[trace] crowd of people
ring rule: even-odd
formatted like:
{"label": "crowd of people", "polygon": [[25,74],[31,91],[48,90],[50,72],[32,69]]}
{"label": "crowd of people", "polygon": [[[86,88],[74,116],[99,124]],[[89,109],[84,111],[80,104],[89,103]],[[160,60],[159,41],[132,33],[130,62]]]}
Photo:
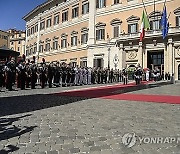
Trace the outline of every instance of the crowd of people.
{"label": "crowd of people", "polygon": [[[13,60],[9,60],[11,61],[4,63],[0,62],[0,91],[4,87],[10,91],[13,90],[13,86],[18,86],[16,87],[22,90],[28,88],[35,89],[39,83],[42,89],[48,86],[49,88],[63,86],[61,87],[70,86],[90,85],[93,84],[103,84],[117,82],[122,82],[127,85],[128,81],[128,73],[127,69],[119,70],[120,69],[99,68],[83,67],[77,66],[73,67],[71,63],[70,64],[55,62],[47,63],[44,61],[38,64],[33,61],[28,61],[22,60],[17,63]],[[142,80],[143,72],[142,68],[139,65],[135,70],[133,74],[133,78],[136,82],[136,84],[140,84]],[[146,73],[146,80],[150,80],[148,78]]]}

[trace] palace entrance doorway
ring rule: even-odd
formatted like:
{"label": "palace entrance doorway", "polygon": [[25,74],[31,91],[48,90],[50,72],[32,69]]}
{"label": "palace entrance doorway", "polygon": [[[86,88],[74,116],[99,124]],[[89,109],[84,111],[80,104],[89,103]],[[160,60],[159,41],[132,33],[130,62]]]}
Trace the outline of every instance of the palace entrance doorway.
{"label": "palace entrance doorway", "polygon": [[97,68],[103,68],[104,66],[104,62],[103,58],[95,58],[93,64],[94,62],[93,66]]}
{"label": "palace entrance doorway", "polygon": [[150,68],[152,70],[157,69],[159,70],[161,75],[164,74],[164,52],[163,50],[161,51],[148,51],[147,64],[148,68]]}

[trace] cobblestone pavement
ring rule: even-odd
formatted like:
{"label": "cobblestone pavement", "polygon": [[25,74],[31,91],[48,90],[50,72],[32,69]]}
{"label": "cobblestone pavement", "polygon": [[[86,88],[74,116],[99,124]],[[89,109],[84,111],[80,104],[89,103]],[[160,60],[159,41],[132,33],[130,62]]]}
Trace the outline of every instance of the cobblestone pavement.
{"label": "cobblestone pavement", "polygon": [[[4,98],[1,94],[0,103],[0,154],[6,153],[21,154],[25,153],[29,154],[33,153],[38,154],[71,154],[75,153],[106,154],[156,154],[172,154],[170,153],[180,154],[180,105],[167,104],[130,101],[116,100],[109,100],[97,98],[92,99],[80,97],[59,96],[55,95],[47,94],[47,90],[39,90],[37,94],[33,91],[24,92],[23,95],[21,91],[5,93]],[[176,95],[180,96],[180,84],[176,84],[174,85],[169,85],[161,86],[149,89],[145,89],[132,92],[130,93],[136,93]],[[122,143],[122,137],[128,133],[130,134],[135,133],[136,143],[128,140],[129,146],[135,143],[130,149]],[[151,138],[157,139],[155,138],[161,138],[158,143],[149,143]],[[58,92],[58,89],[54,90],[53,89],[48,93]],[[60,92],[69,89],[67,88],[61,88]],[[163,139],[167,139],[167,137],[172,137],[171,140],[161,140]],[[78,88],[76,87],[71,87],[70,89]]]}

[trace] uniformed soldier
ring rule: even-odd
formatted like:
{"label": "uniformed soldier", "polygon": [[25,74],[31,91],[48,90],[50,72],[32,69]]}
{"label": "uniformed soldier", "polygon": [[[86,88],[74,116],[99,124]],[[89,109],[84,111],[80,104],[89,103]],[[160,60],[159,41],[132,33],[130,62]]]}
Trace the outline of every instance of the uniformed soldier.
{"label": "uniformed soldier", "polygon": [[27,64],[26,62],[26,88],[29,88],[30,86],[31,76],[30,63],[29,61]]}
{"label": "uniformed soldier", "polygon": [[107,78],[108,72],[107,68],[104,68],[104,82],[107,83]]}
{"label": "uniformed soldier", "polygon": [[4,64],[2,63],[0,63],[0,92],[3,86],[4,74]]}
{"label": "uniformed soldier", "polygon": [[24,90],[25,88],[26,74],[26,69],[25,62],[21,62],[18,66],[18,67],[20,71],[20,86],[21,90]]}
{"label": "uniformed soldier", "polygon": [[126,69],[123,69],[123,73],[122,71],[123,75],[123,81],[124,85],[127,85],[128,79],[128,74]]}
{"label": "uniformed soldier", "polygon": [[75,67],[72,67],[71,70],[71,86],[74,85],[75,78],[76,74]]}
{"label": "uniformed soldier", "polygon": [[79,81],[78,68],[79,70],[78,66],[78,64],[74,69],[75,73],[75,77],[74,84],[77,85],[78,85]]}
{"label": "uniformed soldier", "polygon": [[58,61],[55,66],[54,75],[54,83],[56,87],[59,87],[60,83],[60,66]]}
{"label": "uniformed soldier", "polygon": [[47,69],[45,64],[43,62],[39,68],[40,82],[41,88],[44,88],[45,86],[46,80],[47,82],[46,75]]}
{"label": "uniformed soldier", "polygon": [[110,71],[110,82],[112,83],[114,79],[114,72],[113,67]]}
{"label": "uniformed soldier", "polygon": [[37,80],[37,67],[35,63],[34,62],[33,60],[31,66],[30,64],[30,68],[31,74],[30,72],[31,82],[31,89],[35,89],[36,84]]}
{"label": "uniformed soldier", "polygon": [[63,63],[62,66],[62,86],[65,87],[66,85],[67,72],[66,63]]}
{"label": "uniformed soldier", "polygon": [[90,85],[91,85],[91,77],[92,71],[90,67],[89,66],[87,70],[88,74],[88,78],[86,79],[88,79],[87,84]]}
{"label": "uniformed soldier", "polygon": [[13,67],[14,69],[13,65],[15,65],[14,61],[11,60],[10,63],[9,61],[5,67],[6,82],[6,89],[9,89],[7,90],[12,91],[13,81]]}
{"label": "uniformed soldier", "polygon": [[97,83],[100,84],[101,82],[101,69],[99,67],[97,70]]}
{"label": "uniformed soldier", "polygon": [[48,80],[49,88],[52,88],[52,83],[54,71],[53,73],[53,64],[51,62],[48,67],[48,72],[47,77],[48,75]]}
{"label": "uniformed soldier", "polygon": [[140,67],[138,67],[135,72],[135,77],[136,85],[140,84],[140,83],[142,76],[142,71]]}

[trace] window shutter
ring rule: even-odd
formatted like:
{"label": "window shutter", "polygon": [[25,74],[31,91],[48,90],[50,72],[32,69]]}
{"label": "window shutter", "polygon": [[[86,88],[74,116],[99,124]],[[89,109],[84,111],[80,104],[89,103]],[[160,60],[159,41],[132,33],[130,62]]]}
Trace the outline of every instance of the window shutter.
{"label": "window shutter", "polygon": [[99,30],[96,30],[96,40],[98,40],[99,36],[98,38],[99,34]]}
{"label": "window shutter", "polygon": [[105,39],[105,29],[103,29],[102,32],[102,39]]}
{"label": "window shutter", "polygon": [[96,8],[99,8],[99,0],[96,0]]}
{"label": "window shutter", "polygon": [[132,25],[128,24],[128,33],[131,33],[131,26]]}
{"label": "window shutter", "polygon": [[180,16],[179,18],[179,16],[176,16],[176,27],[179,27],[180,26],[179,21]]}
{"label": "window shutter", "polygon": [[150,30],[153,30],[153,21],[150,21]]}
{"label": "window shutter", "polygon": [[136,32],[138,32],[138,23],[136,23]]}
{"label": "window shutter", "polygon": [[106,0],[104,0],[104,7],[106,7]]}

